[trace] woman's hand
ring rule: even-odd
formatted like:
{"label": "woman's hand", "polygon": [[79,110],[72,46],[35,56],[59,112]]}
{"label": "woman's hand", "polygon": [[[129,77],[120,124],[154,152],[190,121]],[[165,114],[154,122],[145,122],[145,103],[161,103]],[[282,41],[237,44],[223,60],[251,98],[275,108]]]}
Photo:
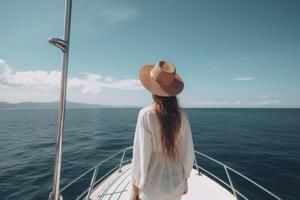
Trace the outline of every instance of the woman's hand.
{"label": "woman's hand", "polygon": [[134,185],[132,185],[131,189],[130,200],[138,200],[138,188]]}
{"label": "woman's hand", "polygon": [[188,185],[187,178],[185,178],[185,183],[184,194],[183,192],[184,195],[187,194],[188,190]]}

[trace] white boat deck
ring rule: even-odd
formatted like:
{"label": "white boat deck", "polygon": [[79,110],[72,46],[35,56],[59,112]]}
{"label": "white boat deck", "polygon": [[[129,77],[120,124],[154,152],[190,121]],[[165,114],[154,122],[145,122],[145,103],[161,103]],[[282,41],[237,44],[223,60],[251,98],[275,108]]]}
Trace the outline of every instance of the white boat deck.
{"label": "white boat deck", "polygon": [[[128,200],[130,193],[130,183],[131,165],[129,164],[122,167],[122,171],[120,172],[117,170],[109,176],[96,187],[94,189],[89,199],[96,200],[118,200],[116,199],[124,200]],[[201,199],[206,200],[235,200],[234,195],[216,182],[203,174],[197,176],[197,170],[193,169],[190,176],[189,181],[188,179],[189,190],[187,194],[183,196],[182,200],[197,200]]]}

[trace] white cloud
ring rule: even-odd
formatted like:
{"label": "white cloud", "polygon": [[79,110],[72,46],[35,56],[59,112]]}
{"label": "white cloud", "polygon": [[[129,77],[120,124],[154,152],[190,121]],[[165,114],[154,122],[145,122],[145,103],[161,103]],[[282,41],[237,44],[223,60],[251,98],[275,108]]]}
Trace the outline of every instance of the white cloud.
{"label": "white cloud", "polygon": [[45,71],[38,70],[36,71],[18,71],[14,72],[8,64],[2,59],[0,59],[0,86],[5,86],[26,87],[38,87],[42,89],[50,89],[57,88],[59,85],[60,72],[54,70],[49,72]]}
{"label": "white cloud", "polygon": [[[60,86],[61,72],[53,70],[54,71],[46,71],[42,70],[32,71],[13,71],[11,67],[2,59],[0,59],[0,87],[31,88],[35,90],[57,90]],[[79,89],[83,93],[99,94],[104,88],[110,89],[129,90],[134,90],[142,88],[139,79],[129,78],[117,80],[110,76],[105,77],[99,74],[89,73],[83,73],[83,77],[76,77],[76,76],[68,78],[68,88]]]}
{"label": "white cloud", "polygon": [[255,77],[236,77],[231,80],[238,81],[249,81],[254,80],[257,78]]}
{"label": "white cloud", "polygon": [[231,103],[234,105],[238,105],[242,103],[242,101],[240,100],[236,100]]}
{"label": "white cloud", "polygon": [[208,100],[194,100],[192,103],[192,105],[199,106],[212,106],[223,105],[227,105],[232,103],[228,101],[223,100],[225,101]]}
{"label": "white cloud", "polygon": [[[140,9],[129,5],[125,5],[120,2],[108,1],[97,1],[93,6],[89,7],[87,12],[80,16],[77,20],[76,26],[73,27],[72,30],[81,34],[88,35],[97,35],[102,32],[118,24],[129,21],[136,18],[141,13]],[[88,9],[86,7],[82,9]]]}
{"label": "white cloud", "polygon": [[280,100],[267,97],[262,98],[260,97],[255,99],[249,100],[196,100],[192,101],[189,105],[193,106],[206,107],[266,107],[276,105],[280,103]]}
{"label": "white cloud", "polygon": [[11,72],[10,69],[11,68],[7,65],[5,60],[1,59],[0,60],[0,78],[2,74],[6,74]]}
{"label": "white cloud", "polygon": [[277,99],[273,100],[265,100],[261,102],[262,104],[267,105],[275,105],[279,103],[280,101]]}
{"label": "white cloud", "polygon": [[139,14],[139,10],[133,7],[126,6],[122,5],[124,6],[119,5],[119,6],[114,5],[116,6],[107,7],[99,11],[99,14],[101,18],[105,20],[108,24],[112,24],[123,21],[128,20],[138,15]]}
{"label": "white cloud", "polygon": [[104,77],[102,75],[91,73],[82,73],[85,74],[88,80],[96,81],[101,79]]}
{"label": "white cloud", "polygon": [[258,98],[260,99],[255,102],[256,104],[267,105],[265,106],[271,105],[275,105],[280,103],[281,102],[277,99],[271,98],[265,95],[261,96]]}
{"label": "white cloud", "polygon": [[104,81],[109,82],[113,82],[114,79],[110,76],[106,76],[104,79]]}

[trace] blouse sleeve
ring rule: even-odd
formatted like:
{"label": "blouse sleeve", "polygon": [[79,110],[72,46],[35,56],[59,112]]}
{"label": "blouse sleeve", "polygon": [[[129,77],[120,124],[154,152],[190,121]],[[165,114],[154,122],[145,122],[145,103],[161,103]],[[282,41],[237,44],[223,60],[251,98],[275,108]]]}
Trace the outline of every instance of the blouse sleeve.
{"label": "blouse sleeve", "polygon": [[132,163],[132,167],[131,184],[133,184],[137,187],[140,188],[144,185],[147,175],[147,170],[150,160],[152,149],[152,144],[151,135],[149,131],[145,126],[142,121],[138,120],[136,127],[134,139],[133,150]]}
{"label": "blouse sleeve", "polygon": [[184,114],[184,118],[183,122],[184,127],[178,142],[178,151],[179,159],[181,160],[184,171],[184,178],[188,178],[192,169],[195,157],[194,151],[194,147],[193,142],[191,129],[188,118],[187,117],[185,113]]}

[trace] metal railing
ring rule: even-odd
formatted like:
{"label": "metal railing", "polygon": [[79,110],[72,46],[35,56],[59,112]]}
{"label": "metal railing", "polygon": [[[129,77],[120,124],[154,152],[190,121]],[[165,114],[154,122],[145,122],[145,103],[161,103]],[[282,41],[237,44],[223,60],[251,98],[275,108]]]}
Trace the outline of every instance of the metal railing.
{"label": "metal railing", "polygon": [[[101,161],[92,167],[87,170],[82,174],[73,180],[65,186],[60,190],[60,195],[74,184],[85,177],[90,173],[93,171],[93,174],[91,179],[90,184],[83,192],[76,197],[76,200],[85,199],[89,199],[95,185],[96,185],[103,180],[109,175],[116,170],[120,172],[123,165],[127,163],[131,162],[131,160],[124,160],[124,158],[126,154],[126,152],[132,149],[132,146],[131,146],[117,152],[113,154],[107,158],[102,161]],[[122,154],[122,156],[118,165],[114,167],[102,176],[97,180],[97,174],[98,176],[100,166],[111,160],[121,154]]]}
{"label": "metal railing", "polygon": [[[115,153],[110,156],[89,169],[79,176],[72,181],[60,190],[60,194],[61,194],[75,183],[92,172],[93,172],[92,178],[90,179],[90,183],[88,187],[81,193],[76,198],[76,200],[84,199],[89,200],[94,188],[112,173],[117,170],[121,173],[123,165],[131,162],[132,159],[124,160],[127,150],[132,150],[132,146],[124,149]],[[265,188],[251,179],[242,174],[223,163],[205,154],[195,151],[195,155],[201,156],[212,161],[217,164],[221,166],[224,170],[228,183],[223,180],[219,177],[199,164],[195,157],[194,163],[194,167],[197,171],[199,176],[203,174],[208,175],[216,181],[221,183],[228,188],[225,188],[234,195],[235,199],[239,199],[239,197],[246,200],[250,200],[246,196],[235,188],[232,181],[232,177],[230,176],[230,172],[235,174],[244,179],[253,185],[257,188],[261,190],[274,199],[281,200],[281,198],[276,195]],[[117,164],[111,169],[97,180],[97,176],[99,172],[99,168],[105,163],[113,159],[118,155],[122,155],[119,163]]]}
{"label": "metal railing", "polygon": [[205,168],[198,165],[199,164],[195,165],[198,172],[200,171],[199,169],[208,174],[226,186],[231,189],[231,191],[237,200],[239,195],[239,197],[241,197],[246,200],[250,200],[248,198],[235,188],[232,182],[232,179],[229,172],[233,172],[234,173],[240,177],[244,179],[267,194],[274,199],[278,200],[282,200],[282,199],[262,186],[251,179],[247,177],[239,172],[235,170],[223,163],[203,153],[201,153],[197,151],[195,151],[195,154],[206,158],[223,167],[227,177],[229,184],[225,182],[225,181],[218,177],[213,173]]}

